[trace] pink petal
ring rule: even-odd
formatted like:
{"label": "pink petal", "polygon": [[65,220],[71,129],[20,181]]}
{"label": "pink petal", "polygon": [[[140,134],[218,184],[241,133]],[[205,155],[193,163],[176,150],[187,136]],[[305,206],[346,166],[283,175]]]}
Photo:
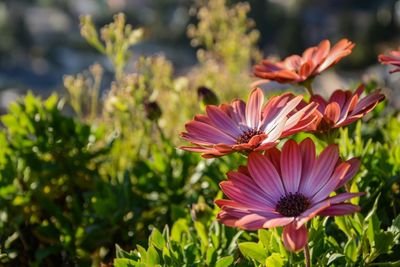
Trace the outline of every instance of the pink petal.
{"label": "pink petal", "polygon": [[270,209],[276,206],[276,201],[270,195],[265,193],[265,191],[258,187],[258,185],[249,177],[241,173],[237,172],[228,172],[228,176],[229,180],[221,182],[220,186],[223,192],[231,199],[244,205],[258,209]]}
{"label": "pink petal", "polygon": [[346,95],[344,91],[342,90],[338,90],[334,91],[329,99],[329,103],[335,102],[339,105],[340,109],[343,108],[346,102]]}
{"label": "pink petal", "polygon": [[280,170],[281,169],[280,164],[280,160],[281,154],[280,150],[275,147],[274,147],[267,150],[264,155],[268,157],[271,162],[274,166],[277,171],[279,171],[280,176],[281,175]]}
{"label": "pink petal", "polygon": [[311,138],[305,138],[300,144],[300,148],[302,160],[302,173],[301,180],[298,191],[303,194],[309,196],[311,195],[311,191],[310,188],[306,187],[309,184],[306,182],[309,177],[310,176],[315,164],[316,160],[316,156],[315,145]]}
{"label": "pink petal", "polygon": [[200,122],[196,121],[192,121],[184,125],[187,131],[188,141],[196,143],[196,141],[206,141],[207,143],[211,143],[218,144],[216,143],[235,144],[236,140],[230,136],[218,129],[210,125]]}
{"label": "pink petal", "polygon": [[215,149],[211,147],[206,147],[196,146],[192,147],[186,146],[182,146],[178,148],[187,151],[195,152],[199,153],[203,153],[202,156],[204,158],[213,158],[222,156],[227,154],[233,152],[233,151],[222,153]]}
{"label": "pink petal", "polygon": [[266,139],[263,140],[262,144],[273,142],[279,139],[280,139],[281,136],[286,124],[288,118],[284,117],[275,125],[275,127],[271,129],[267,129],[269,130],[264,133],[268,134]]}
{"label": "pink petal", "polygon": [[287,68],[289,70],[299,70],[301,65],[301,61],[302,61],[301,57],[297,55],[293,55],[286,58],[283,63],[286,69]]}
{"label": "pink petal", "polygon": [[346,161],[349,165],[350,163],[350,168],[347,172],[346,174],[341,181],[340,181],[335,190],[341,187],[345,184],[352,178],[353,178],[356,173],[358,172],[360,165],[360,160],[357,158],[353,158],[347,161]]}
{"label": "pink petal", "polygon": [[362,112],[365,114],[369,112],[380,102],[384,100],[385,96],[382,94],[381,94],[379,90],[376,90],[376,91],[367,96],[360,100],[354,110],[351,114],[356,114]]}
{"label": "pink petal", "polygon": [[350,54],[354,45],[354,44],[346,39],[342,39],[331,49],[328,55],[323,63],[318,67],[317,72],[321,72],[330,67],[344,57]]}
{"label": "pink petal", "polygon": [[239,126],[244,127],[247,129],[248,128],[246,122],[246,111],[245,113],[246,107],[246,103],[241,100],[236,100],[231,103],[232,109],[229,114],[230,114],[231,117]]}
{"label": "pink petal", "polygon": [[274,119],[282,108],[286,106],[287,102],[294,98],[293,94],[289,93],[286,93],[270,98],[263,109],[262,114],[263,119],[262,124],[263,125]]}
{"label": "pink petal", "polygon": [[318,203],[314,205],[310,208],[297,217],[296,218],[296,225],[297,229],[316,216],[322,211],[329,207],[330,206],[330,202],[329,200],[325,200],[323,201]]}
{"label": "pink petal", "polygon": [[356,193],[342,193],[329,198],[329,200],[332,205],[335,204],[340,204],[340,203],[355,197],[358,197],[366,194],[363,192],[358,192]]}
{"label": "pink petal", "polygon": [[[267,227],[263,225],[269,225],[268,222],[272,220],[276,223],[281,222],[282,224],[282,220],[274,220],[274,218],[270,218],[257,214],[253,213],[245,216],[236,221],[235,226],[246,230],[255,230],[265,228]],[[280,215],[275,215],[280,219],[282,219],[278,217],[282,215]]]}
{"label": "pink petal", "polygon": [[256,152],[251,152],[248,158],[248,165],[249,171],[254,181],[264,192],[267,195],[274,201],[274,205],[279,200],[281,196],[285,195],[285,190],[282,183],[281,178],[276,170],[274,166],[267,157]]}
{"label": "pink petal", "polygon": [[302,162],[301,155],[299,147],[296,142],[292,140],[287,140],[282,149],[281,158],[281,168],[282,180],[287,193],[293,193],[297,192],[299,187],[302,171]]}
{"label": "pink petal", "polygon": [[227,114],[217,107],[215,106],[210,105],[206,107],[206,111],[208,116],[214,125],[222,131],[227,133],[234,138],[236,138],[242,134],[242,132],[234,122]]}
{"label": "pink petal", "polygon": [[347,118],[348,115],[352,113],[352,111],[357,105],[359,99],[358,95],[354,95],[348,98],[346,103],[344,107],[342,107],[342,108],[338,122],[338,124],[340,123]]}
{"label": "pink petal", "polygon": [[306,196],[310,197],[316,193],[320,189],[322,185],[324,185],[331,176],[334,169],[339,158],[339,153],[337,145],[330,145],[322,152],[316,161],[310,175],[306,178],[302,179],[302,183],[301,188],[303,193],[304,192]]}
{"label": "pink petal", "polygon": [[352,204],[344,203],[342,204],[340,204],[334,205],[324,210],[317,215],[324,216],[337,216],[348,215],[357,212],[358,212],[362,209],[358,206]]}
{"label": "pink petal", "polygon": [[294,127],[298,127],[301,126],[297,124],[303,124],[302,127],[304,127],[304,122],[308,117],[312,116],[314,117],[315,115],[313,114],[316,109],[318,105],[317,103],[310,103],[302,108],[302,109],[298,111],[294,114],[290,116],[285,126],[285,131],[287,131]]}
{"label": "pink petal", "polygon": [[330,49],[330,43],[328,40],[325,40],[321,41],[317,48],[317,49],[314,54],[312,59],[314,63],[315,64],[317,65],[318,64],[328,56]]}
{"label": "pink petal", "polygon": [[314,65],[312,61],[306,61],[301,67],[299,71],[300,77],[305,80],[310,76],[311,76],[316,65]]}
{"label": "pink petal", "polygon": [[277,218],[271,219],[264,223],[263,226],[265,228],[272,228],[280,226],[284,226],[294,221],[294,217],[279,217]]}
{"label": "pink petal", "polygon": [[292,252],[296,252],[302,249],[307,245],[308,239],[308,233],[306,228],[304,225],[297,229],[295,223],[290,223],[283,228],[282,236],[284,245],[286,249]]}
{"label": "pink petal", "polygon": [[302,101],[303,96],[299,96],[295,97],[286,104],[279,112],[279,113],[269,120],[265,120],[262,125],[261,128],[264,132],[269,132],[271,128],[275,127],[279,122],[279,121],[283,119],[287,119],[287,115],[296,108],[298,104]]}
{"label": "pink petal", "polygon": [[333,103],[330,103],[326,106],[324,114],[324,118],[326,118],[330,123],[331,121],[333,125],[334,124],[338,121],[340,114],[340,106],[335,102],[331,102]]}
{"label": "pink petal", "polygon": [[337,166],[331,177],[327,180],[325,184],[321,186],[321,187],[317,193],[312,197],[312,201],[313,203],[317,203],[322,200],[327,198],[330,194],[336,188],[340,181],[345,176],[347,172],[350,168],[350,164],[346,163],[347,162],[343,162]]}
{"label": "pink petal", "polygon": [[222,222],[221,223],[230,227],[235,227],[235,224],[238,218],[229,213],[224,211],[220,211],[217,216],[218,221]]}
{"label": "pink petal", "polygon": [[246,122],[249,127],[254,129],[258,129],[260,121],[261,121],[261,110],[264,99],[264,96],[262,90],[258,88],[257,88],[252,91],[248,103],[246,107]]}

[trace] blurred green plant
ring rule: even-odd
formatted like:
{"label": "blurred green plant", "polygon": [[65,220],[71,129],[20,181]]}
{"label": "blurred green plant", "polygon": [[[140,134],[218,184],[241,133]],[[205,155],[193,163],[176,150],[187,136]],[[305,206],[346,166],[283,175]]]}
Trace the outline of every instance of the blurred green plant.
{"label": "blurred green plant", "polygon": [[[90,16],[82,17],[80,30],[86,41],[109,58],[115,75],[109,85],[104,85],[103,68],[97,63],[81,74],[65,76],[64,83],[68,95],[66,99],[54,95],[44,100],[29,94],[11,105],[8,114],[2,117],[3,127],[0,132],[0,263],[11,266],[97,266],[113,262],[117,266],[290,266],[303,264],[303,255],[289,253],[283,248],[279,230],[261,230],[256,233],[247,233],[220,225],[215,219],[217,208],[212,205],[216,196],[220,197],[218,183],[225,178],[225,173],[245,163],[245,158],[235,154],[223,158],[204,161],[199,156],[178,150],[175,146],[178,134],[184,122],[207,104],[217,104],[248,93],[246,89],[250,80],[248,70],[252,61],[257,57],[256,43],[258,36],[253,24],[247,17],[250,5],[243,3],[227,6],[224,0],[200,1],[196,9],[198,24],[187,29],[193,45],[199,47],[198,56],[200,65],[186,76],[174,77],[173,65],[162,55],[138,56],[132,72],[129,67],[130,46],[141,40],[143,30],[133,30],[126,22],[123,14],[115,15],[114,22],[101,28],[99,35]],[[362,156],[361,172],[347,186],[347,191],[365,191],[367,196],[356,200],[363,208],[360,214],[332,219],[314,220],[310,227],[310,252],[314,266],[399,266],[400,154],[400,122],[398,112],[387,113],[378,107],[367,122],[341,130],[337,139],[343,158]],[[67,100],[76,117],[66,116],[61,110]],[[102,88],[107,89],[101,97]],[[116,252],[113,244],[118,244]]]}
{"label": "blurred green plant", "polygon": [[124,69],[130,57],[129,47],[138,42],[141,38],[143,34],[143,30],[141,28],[133,30],[130,24],[126,24],[126,19],[124,14],[120,13],[114,16],[114,22],[102,27],[100,37],[99,36],[92,20],[91,16],[81,16],[81,35],[85,38],[87,42],[93,46],[99,51],[107,56],[111,61],[114,67],[117,80],[123,79]]}
{"label": "blurred green plant", "polygon": [[227,6],[227,0],[199,0],[196,5],[192,7],[191,13],[198,19],[197,25],[189,25],[187,32],[193,46],[198,47],[197,56],[200,66],[194,69],[190,75],[197,86],[206,86],[217,90],[218,94],[223,102],[229,101],[235,98],[247,96],[247,89],[251,81],[249,71],[252,61],[258,61],[261,55],[257,48],[257,42],[259,37],[259,33],[255,28],[255,23],[247,16],[250,10],[250,6],[247,2],[243,2]]}

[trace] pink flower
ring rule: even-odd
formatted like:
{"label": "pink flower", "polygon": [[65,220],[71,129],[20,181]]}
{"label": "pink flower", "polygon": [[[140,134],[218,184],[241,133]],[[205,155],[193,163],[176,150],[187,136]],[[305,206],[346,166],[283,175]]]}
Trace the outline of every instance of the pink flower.
{"label": "pink flower", "polygon": [[182,138],[196,145],[194,146],[184,146],[180,149],[203,153],[202,156],[206,158],[219,157],[236,151],[243,152],[258,151],[265,150],[276,145],[280,139],[306,129],[317,119],[314,112],[316,108],[317,104],[313,103],[306,105],[301,109],[296,108],[302,100],[302,96],[295,96],[289,93],[273,97],[263,106],[264,96],[262,90],[258,89],[254,89],[251,93],[247,106],[242,100],[235,100],[229,105],[226,104],[218,106],[209,105],[206,109],[207,115],[198,115],[191,121],[185,125],[187,132],[181,133]]}
{"label": "pink flower", "polygon": [[337,216],[350,214],[360,210],[359,206],[343,202],[354,197],[360,196],[364,193],[341,193],[334,196],[329,196],[332,192],[341,187],[355,175],[358,170],[360,162],[354,158],[343,162],[339,157],[338,147],[330,144],[317,158],[314,142],[308,138],[298,144],[294,140],[289,140],[284,144],[281,153],[276,147],[266,151],[264,155],[254,152],[249,155],[247,167],[240,167],[237,172],[228,172],[228,180],[220,183],[221,189],[228,198],[214,201],[221,209],[217,217],[220,222],[231,227],[236,227],[247,230],[253,230],[283,226],[283,239],[285,247],[291,251],[298,251],[307,244],[307,230],[304,224],[316,216]]}
{"label": "pink flower", "polygon": [[314,127],[317,133],[325,133],[332,129],[342,127],[348,125],[364,116],[372,110],[373,110],[378,103],[384,100],[385,96],[377,90],[363,98],[361,96],[365,88],[365,85],[360,85],[354,93],[351,91],[336,90],[331,96],[328,101],[324,100],[320,95],[313,95],[309,101],[312,102],[319,103],[316,112],[319,119],[314,122],[315,123]]}
{"label": "pink flower", "polygon": [[304,51],[303,56],[293,55],[288,57],[282,61],[278,62],[272,62],[266,59],[263,60],[259,65],[255,65],[253,71],[255,76],[268,80],[272,80],[281,83],[301,83],[318,75],[325,70],[331,67],[340,61],[344,57],[350,54],[355,45],[347,39],[342,39],[331,49],[329,40],[322,40],[319,45],[314,47],[311,47]]}
{"label": "pink flower", "polygon": [[396,67],[396,68],[390,71],[390,73],[400,72],[400,51],[392,51],[388,54],[390,55],[385,55],[381,54],[378,58],[381,63],[387,65],[392,65]]}

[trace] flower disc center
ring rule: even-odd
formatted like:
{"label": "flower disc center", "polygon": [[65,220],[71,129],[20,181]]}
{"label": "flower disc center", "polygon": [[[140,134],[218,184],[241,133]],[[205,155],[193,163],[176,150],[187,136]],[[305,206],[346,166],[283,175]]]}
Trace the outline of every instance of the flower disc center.
{"label": "flower disc center", "polygon": [[297,192],[295,193],[290,193],[286,195],[281,197],[276,206],[276,211],[280,213],[282,215],[288,217],[294,217],[298,216],[305,211],[306,211],[309,206],[310,206],[310,202],[308,198],[303,195],[303,194]]}
{"label": "flower disc center", "polygon": [[257,135],[263,134],[265,132],[255,129],[250,129],[245,131],[237,138],[236,143],[239,144],[248,143],[251,139],[253,137]]}

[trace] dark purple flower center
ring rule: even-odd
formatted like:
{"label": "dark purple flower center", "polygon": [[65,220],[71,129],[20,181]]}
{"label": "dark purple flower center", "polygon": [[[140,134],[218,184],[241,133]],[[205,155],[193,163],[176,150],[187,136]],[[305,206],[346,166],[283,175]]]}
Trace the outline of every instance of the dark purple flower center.
{"label": "dark purple flower center", "polygon": [[280,213],[282,215],[288,217],[298,216],[302,213],[307,210],[310,205],[310,203],[309,199],[302,194],[297,192],[295,193],[290,193],[286,195],[281,197],[276,206],[276,211]]}
{"label": "dark purple flower center", "polygon": [[248,143],[251,139],[253,137],[257,135],[263,134],[265,132],[255,129],[245,130],[237,139],[236,142],[238,144]]}

